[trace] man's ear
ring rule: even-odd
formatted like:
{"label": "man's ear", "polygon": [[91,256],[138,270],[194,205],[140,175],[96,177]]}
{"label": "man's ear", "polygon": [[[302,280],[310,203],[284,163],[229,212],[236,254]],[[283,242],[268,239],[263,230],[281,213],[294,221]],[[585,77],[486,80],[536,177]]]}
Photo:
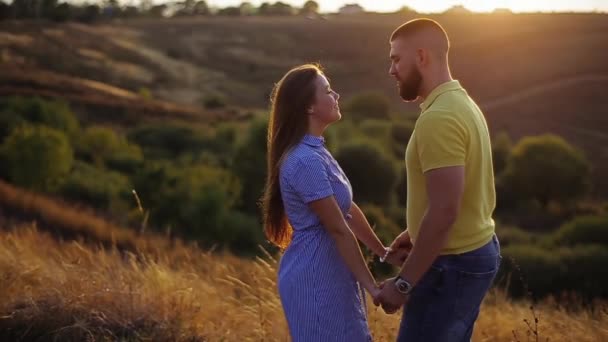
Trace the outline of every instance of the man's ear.
{"label": "man's ear", "polygon": [[416,52],[416,61],[419,66],[426,66],[429,62],[429,51],[426,49],[422,48],[418,48]]}

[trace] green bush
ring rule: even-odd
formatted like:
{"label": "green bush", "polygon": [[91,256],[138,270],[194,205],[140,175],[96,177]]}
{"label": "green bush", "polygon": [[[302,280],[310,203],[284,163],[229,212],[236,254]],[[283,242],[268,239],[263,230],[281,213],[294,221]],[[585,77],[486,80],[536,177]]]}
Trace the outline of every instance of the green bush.
{"label": "green bush", "polygon": [[84,202],[97,208],[106,209],[121,207],[130,200],[132,185],[127,177],[117,172],[100,169],[87,163],[81,162],[75,162],[72,170],[62,183],[58,192],[64,197],[70,200],[80,202]]}
{"label": "green bush", "polygon": [[[386,246],[390,245],[397,235],[398,235],[404,230],[397,226],[386,214],[381,208],[374,205],[364,205],[360,207],[378,237],[383,243]],[[392,265],[385,263],[380,263],[379,258],[370,251],[364,248],[368,259],[373,260],[372,266],[372,270],[376,276],[386,276],[390,274],[394,271],[394,267]]]}
{"label": "green bush", "polygon": [[228,246],[232,252],[238,255],[255,255],[260,251],[258,246],[265,246],[265,238],[262,226],[258,219],[254,216],[246,214],[233,210],[226,213],[221,219],[221,223],[217,230],[216,237],[217,241],[221,241],[221,244]]}
{"label": "green bush", "polygon": [[397,204],[403,207],[407,206],[407,170],[403,167],[399,168],[398,177],[397,175],[398,181],[395,187],[395,196],[397,200]]}
{"label": "green bush", "polygon": [[267,126],[268,124],[266,120],[259,120],[253,122],[250,127],[246,138],[239,145],[236,150],[233,163],[233,168],[235,175],[237,175],[241,182],[243,191],[239,208],[250,214],[256,215],[259,214],[258,202],[261,198],[266,178]]}
{"label": "green bush", "polygon": [[394,156],[400,160],[404,160],[406,148],[414,129],[414,123],[408,122],[396,122],[392,125],[390,135],[392,139],[392,148]]}
{"label": "green bush", "polygon": [[557,244],[567,246],[572,246],[584,244],[596,244],[608,246],[608,216],[586,216],[576,218],[560,227],[554,234],[553,240]]}
{"label": "green bush", "polygon": [[149,224],[160,229],[170,226],[174,232],[184,237],[198,240],[204,242],[221,242],[229,239],[230,232],[222,229],[221,223],[227,212],[233,208],[240,196],[240,184],[237,178],[226,170],[206,165],[175,166],[170,163],[152,163],[145,166],[135,177],[135,188],[145,209],[150,211]]}
{"label": "green bush", "polygon": [[390,219],[385,213],[382,208],[374,205],[367,204],[361,206],[361,209],[364,213],[367,219],[382,242],[387,245],[391,243],[397,235],[399,235],[403,230],[392,221]]}
{"label": "green bush", "polygon": [[591,245],[580,246],[574,248],[545,249],[532,245],[518,245],[504,248],[502,253],[504,257],[499,277],[504,285],[508,285],[508,292],[517,298],[526,295],[526,290],[536,299],[550,294],[558,296],[566,292],[575,292],[585,299],[591,299],[599,297],[608,297],[608,270],[605,266],[608,261],[608,251],[605,246]]}
{"label": "green bush", "polygon": [[344,120],[333,125],[329,126],[324,135],[326,139],[326,145],[328,149],[332,154],[337,152],[340,148],[340,147],[353,141],[354,140],[358,140],[365,139],[365,136],[361,133],[357,127],[352,121],[348,120]]}
{"label": "green bush", "polygon": [[180,124],[170,123],[163,123],[161,124],[148,124],[137,127],[128,134],[128,140],[140,146],[143,150],[145,155],[153,159],[175,159],[176,156],[187,153],[198,153],[211,144],[212,138],[204,132],[195,128]]}
{"label": "green bush", "polygon": [[385,120],[390,119],[389,109],[390,111],[390,103],[388,99],[384,94],[373,92],[369,92],[356,95],[346,103],[345,109],[346,117],[358,122],[367,119],[383,119]]}
{"label": "green bush", "polygon": [[125,138],[118,135],[110,128],[95,126],[87,128],[83,134],[79,139],[80,143],[78,146],[77,151],[83,158],[90,161],[96,166],[100,168],[107,166],[114,167],[123,171],[131,170],[144,159],[140,148],[136,145],[130,144]]}
{"label": "green bush", "polygon": [[355,142],[344,146],[340,149],[336,155],[337,160],[352,184],[355,201],[363,203],[370,203],[382,206],[386,206],[392,204],[395,186],[398,180],[395,166],[390,158],[386,156],[382,149],[372,144]]}
{"label": "green bush", "polygon": [[530,294],[536,297],[541,297],[553,293],[560,292],[559,284],[560,276],[565,273],[564,265],[561,264],[559,256],[556,252],[542,249],[534,245],[517,245],[503,248],[502,251],[503,260],[498,278],[507,282],[509,294],[516,297],[521,297]]}
{"label": "green bush", "polygon": [[512,142],[509,136],[506,132],[500,132],[492,141],[492,154],[494,173],[496,177],[499,177],[505,169],[507,165],[507,162],[511,153],[512,146]]}
{"label": "green bush", "polygon": [[503,181],[505,186],[522,200],[531,199],[537,200],[546,209],[550,201],[556,201],[562,203],[570,203],[585,194],[589,187],[590,179],[590,165],[581,152],[577,150],[560,137],[552,135],[545,135],[541,136],[524,138],[515,146],[508,161]]}
{"label": "green bush", "polygon": [[9,180],[17,185],[39,191],[51,191],[58,183],[60,179],[70,171],[73,161],[73,153],[72,148],[65,134],[57,130],[43,126],[21,126],[13,131],[6,139],[0,148],[0,155],[2,155],[3,167]]}
{"label": "green bush", "polygon": [[20,126],[28,124],[33,125],[44,125],[66,133],[69,138],[77,133],[79,129],[79,123],[67,104],[60,101],[49,101],[38,98],[9,97],[0,100],[0,142],[10,134],[12,130]]}
{"label": "green bush", "polygon": [[503,248],[511,246],[522,245],[528,245],[533,243],[537,241],[537,237],[533,234],[519,228],[513,227],[507,227],[498,225],[496,229],[498,237],[499,237],[500,243]]}
{"label": "green bush", "polygon": [[392,128],[389,122],[385,120],[371,119],[366,119],[359,124],[359,128],[361,132],[370,138],[377,141],[389,142],[391,138]]}
{"label": "green bush", "polygon": [[203,98],[203,104],[205,108],[210,109],[217,109],[226,107],[227,103],[225,97],[218,95],[208,95]]}

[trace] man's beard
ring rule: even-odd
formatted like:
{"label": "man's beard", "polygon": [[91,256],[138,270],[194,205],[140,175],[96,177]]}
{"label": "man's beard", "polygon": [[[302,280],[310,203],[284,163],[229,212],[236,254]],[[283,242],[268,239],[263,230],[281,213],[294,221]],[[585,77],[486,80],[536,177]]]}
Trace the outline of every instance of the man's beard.
{"label": "man's beard", "polygon": [[405,101],[413,101],[417,99],[419,95],[420,88],[422,83],[422,76],[419,70],[414,67],[410,73],[403,80],[399,80],[400,93],[400,97]]}

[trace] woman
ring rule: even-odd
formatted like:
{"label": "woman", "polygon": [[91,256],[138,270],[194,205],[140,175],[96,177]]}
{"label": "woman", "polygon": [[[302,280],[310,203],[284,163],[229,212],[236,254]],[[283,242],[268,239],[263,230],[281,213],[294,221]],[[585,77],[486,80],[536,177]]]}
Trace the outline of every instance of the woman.
{"label": "woman", "polygon": [[[365,298],[360,285],[374,297],[379,294],[379,289],[365,262],[355,236],[381,258],[388,256],[388,250],[378,239],[358,206],[352,202],[352,188],[343,171],[324,145],[323,133],[328,126],[341,118],[338,102],[339,95],[331,89],[328,81],[317,65],[303,65],[290,70],[275,87],[272,95],[271,110],[268,132],[268,175],[263,202],[265,231],[269,240],[285,250],[279,266],[278,285],[281,300],[293,341],[370,341],[371,337],[367,324]],[[399,264],[397,259],[391,263]]]}

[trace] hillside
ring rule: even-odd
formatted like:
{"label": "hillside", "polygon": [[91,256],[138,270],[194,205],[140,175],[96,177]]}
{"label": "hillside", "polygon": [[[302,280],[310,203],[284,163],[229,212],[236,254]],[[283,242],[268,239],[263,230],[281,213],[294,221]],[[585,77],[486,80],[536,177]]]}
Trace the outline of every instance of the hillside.
{"label": "hillside", "polygon": [[[284,341],[289,338],[276,289],[276,260],[269,256],[252,261],[236,258],[230,255],[216,255],[193,249],[177,248],[159,258],[119,254],[115,251],[90,247],[74,241],[59,242],[31,227],[21,226],[9,232],[0,232],[0,272],[4,275],[0,280],[0,339],[5,340],[54,340],[71,341],[94,340],[119,340],[142,341],[152,338],[156,341],[236,341],[249,340]],[[512,302],[498,290],[486,298],[472,341],[556,341],[604,341],[608,338],[606,306],[598,301],[594,310],[572,307],[567,310],[562,306],[567,302],[548,300],[535,306],[532,312],[527,302]],[[369,303],[369,322],[375,341],[392,341],[397,333],[399,315],[388,316]],[[539,319],[537,326],[534,322],[535,317]],[[523,320],[531,322],[530,328]]]}
{"label": "hillside", "polygon": [[[121,94],[136,94],[148,89],[154,101],[131,101],[119,96],[125,113],[144,111],[140,106],[157,106],[160,118],[170,114],[182,118],[205,116],[199,109],[207,96],[222,96],[229,104],[244,108],[265,108],[271,87],[287,69],[296,64],[311,61],[321,61],[343,101],[361,91],[378,91],[389,95],[396,115],[413,116],[417,106],[401,104],[396,94],[394,81],[388,75],[388,36],[395,27],[411,17],[397,14],[373,14],[357,16],[332,16],[322,19],[266,17],[228,18],[223,17],[161,20],[144,19],[89,26],[73,23],[60,25],[25,22],[7,22],[0,24],[1,65],[6,69],[19,67],[34,76],[49,71],[61,76],[94,81],[121,89]],[[550,132],[562,135],[584,151],[593,164],[598,194],[608,195],[608,182],[601,175],[608,173],[608,155],[605,150],[607,125],[605,114],[608,98],[602,96],[608,89],[608,47],[605,42],[608,26],[607,16],[600,14],[475,14],[471,15],[432,15],[445,26],[452,39],[451,61],[453,76],[459,79],[484,110],[493,132],[505,130],[513,137]],[[3,78],[0,84],[1,95],[11,93],[17,80]],[[71,90],[61,94],[73,100],[79,92]],[[233,112],[220,113],[223,120],[235,117]]]}

